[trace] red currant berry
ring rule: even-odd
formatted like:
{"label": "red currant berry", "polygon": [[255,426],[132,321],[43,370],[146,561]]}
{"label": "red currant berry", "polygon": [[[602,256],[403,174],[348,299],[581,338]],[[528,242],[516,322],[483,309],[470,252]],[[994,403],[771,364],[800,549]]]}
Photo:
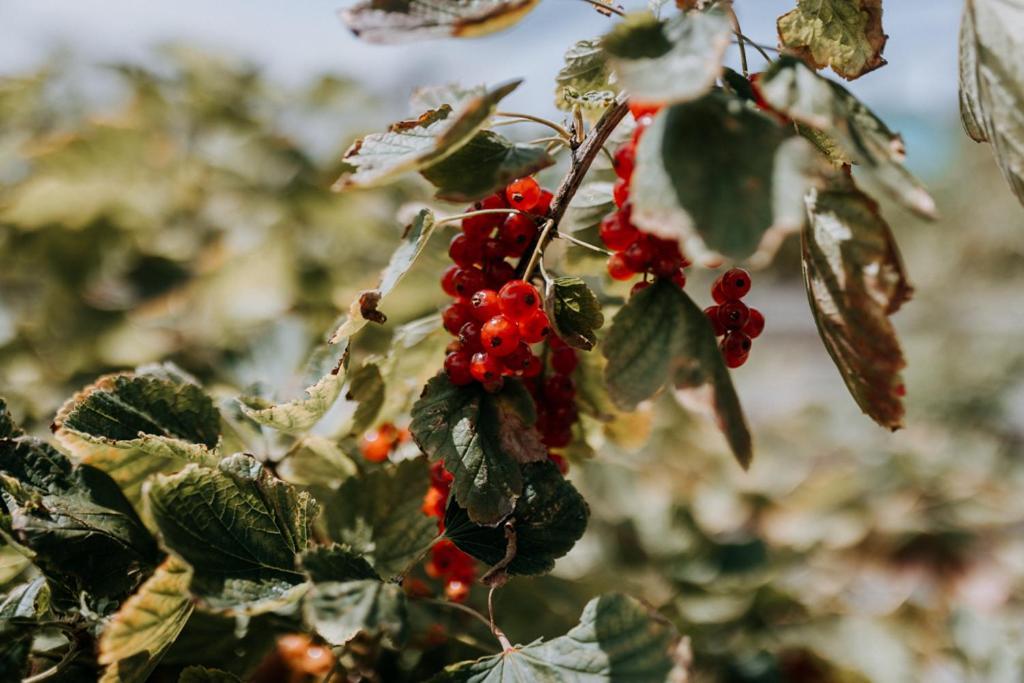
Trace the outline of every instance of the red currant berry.
{"label": "red currant berry", "polygon": [[533,218],[523,214],[513,214],[507,218],[499,231],[499,238],[507,255],[517,257],[523,254],[534,238],[537,231]]}
{"label": "red currant berry", "polygon": [[726,365],[731,368],[735,368],[744,364],[749,354],[752,344],[751,339],[741,332],[733,331],[726,334],[720,345]]}
{"label": "red currant berry", "polygon": [[530,363],[530,359],[534,357],[530,348],[526,343],[521,341],[513,352],[502,359],[503,363],[509,374],[516,376],[522,376],[522,374]]}
{"label": "red currant berry", "polygon": [[499,291],[499,295],[502,313],[510,319],[518,321],[539,308],[541,303],[540,296],[536,288],[530,283],[518,279],[510,281],[503,285]]}
{"label": "red currant berry", "polygon": [[722,277],[722,291],[727,300],[737,301],[743,297],[750,291],[751,285],[750,275],[747,271],[741,268],[733,268],[726,272]]}
{"label": "red currant berry", "polygon": [[473,381],[473,376],[470,369],[471,361],[469,354],[460,351],[460,352],[449,353],[445,358],[444,365],[444,369],[451,383],[460,386],[467,385]]}
{"label": "red currant berry", "polygon": [[566,375],[570,375],[576,368],[578,364],[578,357],[576,352],[573,348],[566,346],[553,351],[551,358],[551,364],[554,371],[559,374]]}
{"label": "red currant berry", "polygon": [[492,289],[481,289],[474,293],[470,299],[470,304],[473,310],[474,318],[483,323],[501,312],[498,295],[496,291]]}
{"label": "red currant berry", "polygon": [[624,261],[629,268],[636,272],[643,272],[650,266],[654,253],[651,242],[641,236],[623,252]]}
{"label": "red currant berry", "polygon": [[[462,230],[469,238],[478,240],[486,237],[505,220],[505,214],[498,213],[469,216],[461,221]],[[465,213],[482,210],[493,210],[507,208],[507,204],[503,196],[497,194],[488,197],[468,208]]]}
{"label": "red currant berry", "polygon": [[515,269],[511,264],[503,259],[487,263],[487,281],[489,288],[499,290],[506,283],[515,277]]}
{"label": "red currant berry", "polygon": [[547,429],[542,435],[542,442],[550,448],[563,448],[569,445],[572,439],[572,434],[571,429],[567,428]]}
{"label": "red currant berry", "polygon": [[551,335],[551,329],[549,320],[546,314],[543,310],[538,308],[534,310],[526,316],[517,321],[517,324],[521,339],[528,344],[538,343]]}
{"label": "red currant berry", "polygon": [[543,365],[538,357],[534,355],[531,355],[526,364],[522,372],[522,377],[527,378],[531,378],[538,377],[543,369]]}
{"label": "red currant berry", "polygon": [[548,423],[550,425],[571,426],[576,420],[578,416],[578,412],[574,403],[570,402],[565,404],[559,405],[550,411]]}
{"label": "red currant berry", "polygon": [[613,158],[614,169],[617,176],[624,181],[628,182],[632,175],[635,162],[635,145],[627,143],[620,146],[616,151]]}
{"label": "red currant berry", "polygon": [[733,331],[741,330],[746,323],[749,317],[749,310],[747,306],[738,300],[736,301],[730,301],[720,306],[718,316],[720,321],[728,330]]}
{"label": "red currant berry", "polygon": [[651,283],[648,281],[641,281],[636,282],[631,288],[630,292],[630,296],[634,295],[650,286]]}
{"label": "red currant berry", "polygon": [[484,350],[481,341],[481,324],[474,320],[470,320],[462,325],[458,332],[458,339],[460,344],[461,350],[469,354]]}
{"label": "red currant berry", "polygon": [[628,248],[640,235],[639,230],[627,220],[623,220],[622,211],[609,214],[602,220],[599,230],[599,235],[606,246],[613,251],[620,252]]}
{"label": "red currant berry", "polygon": [[679,270],[683,260],[676,249],[676,253],[662,251],[651,260],[650,267],[654,275],[661,278],[672,278]]}
{"label": "red currant berry", "polygon": [[678,269],[671,277],[671,282],[681,289],[685,287],[686,283],[686,276],[682,269]]}
{"label": "red currant berry", "polygon": [[479,268],[473,267],[461,268],[454,279],[457,294],[464,297],[471,297],[473,293],[486,287],[486,279],[484,274]]}
{"label": "red currant berry", "polygon": [[748,317],[747,321],[743,327],[742,332],[752,339],[757,338],[763,332],[765,324],[765,320],[762,313],[757,309],[751,307],[748,310]]}
{"label": "red currant berry", "polygon": [[505,246],[499,238],[493,237],[488,237],[483,244],[482,250],[484,262],[487,263],[503,259],[507,254]]}
{"label": "red currant berry", "polygon": [[617,207],[621,207],[628,201],[629,195],[629,182],[620,178],[613,186],[613,200]]}
{"label": "red currant berry", "polygon": [[441,286],[443,291],[450,296],[457,296],[458,292],[456,288],[456,277],[460,269],[454,265],[447,268],[444,272],[441,279]]}
{"label": "red currant berry", "polygon": [[645,117],[652,117],[663,107],[662,103],[635,101],[631,100],[628,105],[630,111],[633,116],[638,122]]}
{"label": "red currant berry", "polygon": [[546,216],[550,211],[551,204],[554,197],[553,193],[547,190],[542,190],[539,201],[532,211],[536,215]]}
{"label": "red currant berry", "polygon": [[704,309],[704,313],[711,325],[714,333],[716,337],[724,335],[727,331],[725,327],[721,322],[719,318],[720,306],[715,304]]}
{"label": "red currant berry", "polygon": [[547,400],[554,403],[559,403],[571,401],[575,395],[575,386],[573,381],[568,375],[556,374],[548,378],[544,387],[544,395]]}
{"label": "red currant berry", "polygon": [[714,281],[711,291],[712,297],[715,302],[720,305],[726,303],[728,300],[725,295],[721,277],[720,277]]}
{"label": "red currant berry", "polygon": [[482,383],[486,384],[495,382],[501,378],[503,366],[498,358],[488,353],[478,352],[472,356],[470,369],[473,378]]}
{"label": "red currant berry", "polygon": [[531,177],[526,177],[514,180],[506,187],[505,194],[510,206],[521,211],[529,211],[535,208],[541,198],[541,188],[535,179]]}
{"label": "red currant berry", "polygon": [[622,281],[630,279],[635,273],[626,262],[624,255],[620,253],[615,253],[609,259],[607,265],[607,269],[610,276],[615,280]]}
{"label": "red currant berry", "polygon": [[643,133],[653,122],[653,115],[646,114],[636,119],[636,124],[631,137],[631,142],[634,146],[638,144]]}
{"label": "red currant berry", "polygon": [[481,328],[480,337],[484,350],[489,354],[496,356],[505,356],[514,352],[520,341],[520,337],[516,323],[505,315],[497,315],[485,322]]}
{"label": "red currant berry", "polygon": [[564,476],[568,473],[569,467],[567,460],[561,455],[554,453],[548,453],[548,459],[554,463],[560,473]]}
{"label": "red currant berry", "polygon": [[450,333],[454,335],[458,334],[463,325],[472,320],[472,309],[463,299],[458,299],[445,308],[442,314],[443,327]]}
{"label": "red currant berry", "polygon": [[454,236],[451,241],[449,247],[449,256],[455,264],[461,267],[470,267],[477,263],[482,262],[483,254],[483,247],[482,243],[469,237],[465,234],[460,233]]}

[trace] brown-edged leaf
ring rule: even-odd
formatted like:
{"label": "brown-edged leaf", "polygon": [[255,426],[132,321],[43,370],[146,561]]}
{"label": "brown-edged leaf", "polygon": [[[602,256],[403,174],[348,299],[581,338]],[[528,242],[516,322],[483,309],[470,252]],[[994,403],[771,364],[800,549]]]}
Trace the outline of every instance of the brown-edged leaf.
{"label": "brown-edged leaf", "polygon": [[819,69],[831,67],[834,72],[850,81],[887,63],[881,56],[887,40],[882,27],[882,0],[798,0],[796,8],[778,18],[777,27],[781,44]]}

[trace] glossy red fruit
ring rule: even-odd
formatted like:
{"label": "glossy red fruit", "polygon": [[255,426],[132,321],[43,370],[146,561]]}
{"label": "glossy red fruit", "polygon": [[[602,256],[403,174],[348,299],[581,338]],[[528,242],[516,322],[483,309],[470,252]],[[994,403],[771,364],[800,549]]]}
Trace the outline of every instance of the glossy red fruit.
{"label": "glossy red fruit", "polygon": [[462,351],[450,353],[445,357],[444,366],[445,371],[450,381],[454,384],[460,386],[469,384],[474,380],[470,370],[471,358],[469,354]]}
{"label": "glossy red fruit", "polygon": [[539,293],[533,285],[523,280],[510,280],[499,289],[499,295],[502,313],[512,320],[518,321],[539,308],[541,301]]}
{"label": "glossy red fruit", "polygon": [[722,292],[727,300],[735,301],[740,299],[746,295],[750,290],[751,286],[751,281],[749,273],[745,270],[741,268],[733,268],[722,275]]}
{"label": "glossy red fruit", "polygon": [[383,462],[387,459],[394,442],[388,435],[379,430],[375,430],[366,433],[360,442],[360,451],[364,458],[369,462]]}
{"label": "glossy red fruit", "polygon": [[599,228],[599,235],[607,247],[613,251],[620,252],[628,248],[640,235],[639,230],[629,222],[622,219],[622,211],[609,214],[602,221]]}
{"label": "glossy red fruit", "polygon": [[521,341],[513,352],[501,359],[508,373],[514,376],[521,376],[530,363],[530,359],[534,357],[530,348],[526,343]]}
{"label": "glossy red fruit", "polygon": [[488,353],[478,352],[472,356],[470,369],[473,378],[480,382],[485,384],[497,381],[501,378],[503,366],[500,360],[495,356]]}
{"label": "glossy red fruit", "polygon": [[457,266],[464,267],[470,267],[483,261],[483,243],[466,235],[461,233],[455,235],[450,242],[448,252],[451,259]]}
{"label": "glossy red fruit", "polygon": [[716,337],[724,335],[727,331],[725,327],[720,321],[719,316],[720,306],[717,305],[706,307],[703,311],[709,322],[710,322]]}
{"label": "glossy red fruit", "polygon": [[514,214],[509,216],[499,230],[499,238],[507,255],[517,257],[523,254],[536,235],[537,229],[532,217],[522,214]]}
{"label": "glossy red fruit", "polygon": [[576,368],[578,364],[578,357],[576,351],[572,348],[567,346],[554,350],[551,356],[551,364],[554,371],[559,374],[566,375],[570,375]]}
{"label": "glossy red fruit", "polygon": [[540,198],[536,206],[533,208],[532,213],[536,215],[546,216],[549,212],[554,196],[550,191],[542,189]]}
{"label": "glossy red fruit", "polygon": [[630,296],[634,295],[650,286],[651,282],[642,280],[635,283],[631,288],[630,292]]}
{"label": "glossy red fruit", "polygon": [[763,332],[765,324],[765,320],[762,313],[757,309],[750,307],[748,310],[748,318],[741,331],[752,339],[757,338]]}
{"label": "glossy red fruit", "polygon": [[[463,232],[472,239],[482,239],[489,235],[493,230],[501,225],[505,218],[506,214],[500,213],[494,213],[467,217],[463,219],[461,224]],[[504,197],[496,194],[488,197],[476,203],[467,209],[466,213],[482,210],[494,210],[508,207]]]}
{"label": "glossy red fruit", "polygon": [[506,283],[515,277],[515,270],[513,266],[505,260],[501,259],[496,261],[490,262],[486,265],[486,277],[489,288],[499,290]]}
{"label": "glossy red fruit", "polygon": [[484,322],[489,319],[500,313],[500,305],[497,291],[490,289],[481,289],[474,293],[470,299],[470,305],[473,311],[473,315],[476,320],[480,322]]}
{"label": "glossy red fruit", "polygon": [[471,307],[462,299],[458,299],[443,310],[442,315],[442,320],[444,328],[451,334],[457,335],[464,324],[471,321],[473,319]]}
{"label": "glossy red fruit", "polygon": [[455,279],[460,269],[454,265],[447,268],[442,275],[441,282],[441,286],[443,291],[450,296],[457,296],[456,281]]}
{"label": "glossy red fruit", "polygon": [[481,326],[480,339],[484,350],[489,354],[500,357],[513,353],[521,340],[516,322],[504,315],[496,315]]}
{"label": "glossy red fruit", "polygon": [[720,305],[725,303],[729,300],[725,295],[721,277],[720,277],[714,281],[711,290],[712,297],[715,302]]}
{"label": "glossy red fruit", "polygon": [[621,207],[628,201],[629,195],[629,182],[620,178],[613,186],[613,200],[617,207]]}
{"label": "glossy red fruit", "polygon": [[620,146],[616,151],[613,158],[613,163],[615,172],[618,178],[628,182],[632,175],[635,163],[635,146],[629,142]]}
{"label": "glossy red fruit", "polygon": [[474,320],[470,320],[461,327],[458,333],[458,338],[460,345],[460,350],[470,355],[483,350],[480,333],[481,333],[481,323]]}
{"label": "glossy red fruit", "polygon": [[551,335],[551,328],[550,323],[546,314],[542,309],[536,309],[516,322],[522,341],[531,344],[540,342]]}
{"label": "glossy red fruit", "polygon": [[524,211],[529,211],[535,208],[541,199],[541,188],[535,179],[531,177],[526,177],[514,180],[506,187],[505,195],[511,207]]}
{"label": "glossy red fruit", "polygon": [[500,260],[508,255],[505,246],[499,238],[495,237],[489,237],[484,240],[482,248],[484,263],[487,263]]}
{"label": "glossy red fruit", "polygon": [[614,279],[620,281],[628,280],[635,275],[635,271],[632,270],[627,263],[622,253],[617,253],[608,258],[607,268],[609,275]]}
{"label": "glossy red fruit", "polygon": [[482,270],[476,267],[470,267],[468,268],[460,268],[454,279],[454,286],[458,295],[468,299],[475,292],[486,287],[486,278]]}
{"label": "glossy red fruit", "polygon": [[646,270],[650,267],[654,254],[653,248],[651,242],[641,236],[623,252],[624,260],[627,266],[632,270],[636,272],[642,272]]}
{"label": "glossy red fruit", "polygon": [[539,376],[543,369],[543,365],[540,359],[532,354],[522,372],[522,377],[527,378],[533,378]]}
{"label": "glossy red fruit", "polygon": [[749,317],[749,310],[747,306],[740,301],[729,301],[719,307],[719,319],[723,325],[729,330],[741,330],[746,323]]}
{"label": "glossy red fruit", "polygon": [[731,331],[726,334],[720,345],[727,367],[734,368],[741,366],[746,360],[752,345],[751,339],[740,331]]}

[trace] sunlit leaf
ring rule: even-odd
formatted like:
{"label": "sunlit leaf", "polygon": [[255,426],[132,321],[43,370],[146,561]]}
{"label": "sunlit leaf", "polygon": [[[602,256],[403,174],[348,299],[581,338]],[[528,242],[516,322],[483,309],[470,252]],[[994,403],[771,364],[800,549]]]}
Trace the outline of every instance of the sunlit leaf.
{"label": "sunlit leaf", "polygon": [[851,80],[887,64],[881,55],[887,40],[882,25],[882,0],[797,0],[797,8],[779,17],[777,27],[781,44],[819,69],[830,67],[842,77]]}
{"label": "sunlit leaf", "polygon": [[575,106],[587,109],[602,109],[613,103],[619,87],[614,81],[608,62],[608,57],[598,40],[585,40],[576,42],[564,55],[564,65],[555,77],[555,106],[564,110],[572,110]]}
{"label": "sunlit leaf", "polygon": [[342,19],[354,34],[367,41],[377,43],[390,43],[444,37],[476,37],[502,30],[516,23],[535,7],[539,0],[465,0],[458,2],[447,2],[443,0],[370,0],[343,11]]}

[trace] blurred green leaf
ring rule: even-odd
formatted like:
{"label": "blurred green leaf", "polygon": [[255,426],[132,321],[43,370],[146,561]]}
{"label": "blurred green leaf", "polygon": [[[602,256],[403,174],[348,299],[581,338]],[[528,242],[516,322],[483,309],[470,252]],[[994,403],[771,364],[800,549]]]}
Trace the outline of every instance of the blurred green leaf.
{"label": "blurred green leaf", "polygon": [[537,5],[539,0],[471,0],[453,5],[445,4],[439,5],[428,0],[401,0],[397,2],[387,2],[383,0],[368,0],[343,11],[342,18],[352,32],[364,40],[375,43],[390,43],[442,37],[476,37],[504,29],[516,23]]}

